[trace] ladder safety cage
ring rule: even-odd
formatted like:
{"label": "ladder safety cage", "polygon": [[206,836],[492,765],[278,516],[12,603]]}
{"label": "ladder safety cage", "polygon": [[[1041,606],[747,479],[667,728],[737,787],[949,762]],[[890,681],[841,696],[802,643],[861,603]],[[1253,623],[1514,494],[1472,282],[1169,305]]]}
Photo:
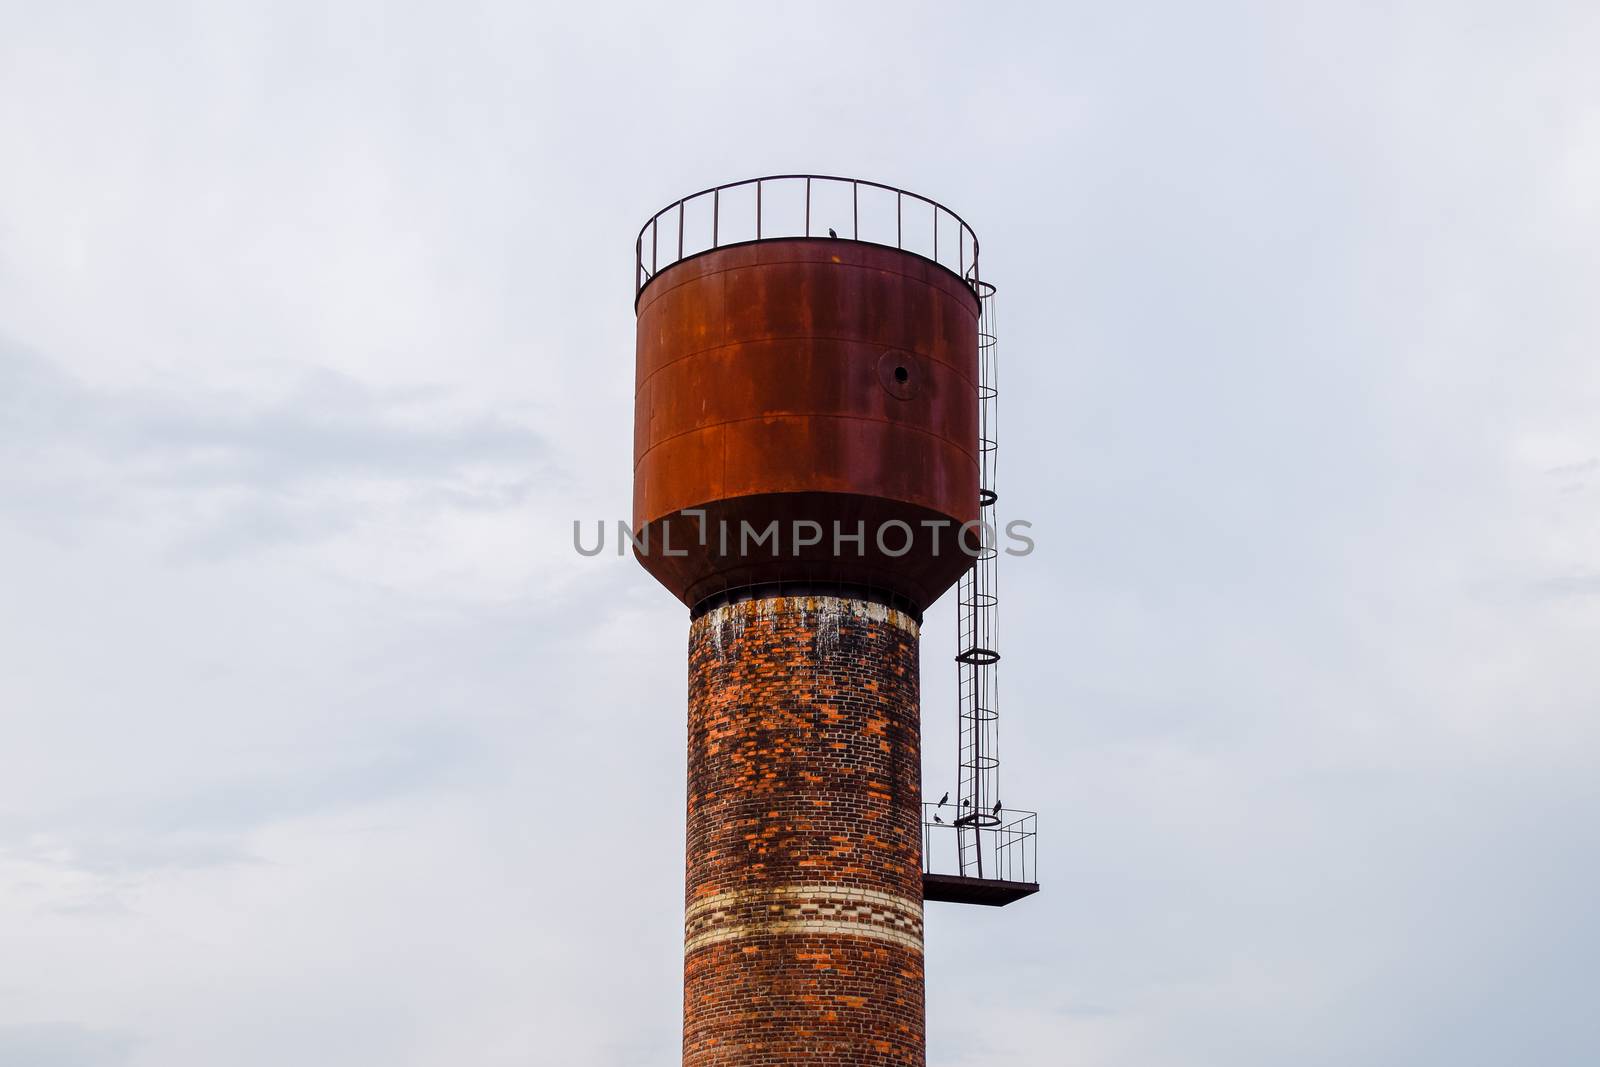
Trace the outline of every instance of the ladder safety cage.
{"label": "ladder safety cage", "polygon": [[1003,904],[1037,891],[1035,863],[1036,813],[1004,808],[1000,790],[998,746],[999,720],[998,667],[1001,657],[997,627],[998,590],[997,459],[997,330],[994,285],[974,279],[973,287],[980,299],[978,404],[979,516],[983,542],[976,548],[973,563],[957,584],[958,757],[955,801],[924,805],[924,885],[926,898],[985,904]]}

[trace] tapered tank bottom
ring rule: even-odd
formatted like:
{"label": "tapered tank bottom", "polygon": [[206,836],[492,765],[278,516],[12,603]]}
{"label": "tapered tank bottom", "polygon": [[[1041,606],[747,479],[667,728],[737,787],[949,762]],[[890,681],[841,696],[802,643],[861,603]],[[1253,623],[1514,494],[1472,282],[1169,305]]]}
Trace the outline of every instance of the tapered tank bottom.
{"label": "tapered tank bottom", "polygon": [[796,1067],[824,1063],[879,1067],[924,1067],[925,1031],[920,820],[918,624],[911,616],[878,603],[850,598],[781,596],[723,604],[692,621],[689,645],[689,763],[684,996],[685,1067]]}

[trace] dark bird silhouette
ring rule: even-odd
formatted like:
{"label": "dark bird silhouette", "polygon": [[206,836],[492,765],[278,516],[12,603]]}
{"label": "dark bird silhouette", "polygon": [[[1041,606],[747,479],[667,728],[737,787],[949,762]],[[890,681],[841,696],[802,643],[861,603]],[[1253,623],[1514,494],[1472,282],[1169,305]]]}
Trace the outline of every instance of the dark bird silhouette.
{"label": "dark bird silhouette", "polygon": [[997,815],[1002,811],[1002,801],[997,800],[992,810],[992,814]]}
{"label": "dark bird silhouette", "polygon": [[961,801],[962,806],[967,807],[971,807],[973,802],[971,798],[967,798]]}
{"label": "dark bird silhouette", "polygon": [[933,821],[936,823],[942,824],[943,822],[942,818],[936,813],[933,817]]}
{"label": "dark bird silhouette", "polygon": [[938,802],[937,807],[941,808],[949,801],[949,793],[947,790]]}
{"label": "dark bird silhouette", "polygon": [[834,229],[830,227],[828,230],[828,234],[830,238],[837,239],[838,235]]}

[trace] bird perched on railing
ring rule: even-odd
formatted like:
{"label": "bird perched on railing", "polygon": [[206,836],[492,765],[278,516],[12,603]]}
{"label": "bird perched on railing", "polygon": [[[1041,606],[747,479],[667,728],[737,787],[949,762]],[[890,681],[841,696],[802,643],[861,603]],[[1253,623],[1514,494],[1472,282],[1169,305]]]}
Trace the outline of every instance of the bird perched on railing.
{"label": "bird perched on railing", "polygon": [[828,230],[828,234],[830,238],[837,239],[838,235],[834,229],[830,227]]}
{"label": "bird perched on railing", "polygon": [[937,807],[941,808],[949,801],[949,793],[947,790],[938,802]]}
{"label": "bird perched on railing", "polygon": [[998,798],[992,810],[992,815],[998,815],[1002,810],[1002,803]]}

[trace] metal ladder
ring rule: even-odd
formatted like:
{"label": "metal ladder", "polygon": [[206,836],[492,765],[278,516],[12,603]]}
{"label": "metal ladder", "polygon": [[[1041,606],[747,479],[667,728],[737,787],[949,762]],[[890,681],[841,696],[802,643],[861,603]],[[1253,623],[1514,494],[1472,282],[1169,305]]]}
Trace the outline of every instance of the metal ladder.
{"label": "metal ladder", "polygon": [[973,284],[980,300],[978,409],[979,419],[979,514],[982,540],[971,567],[958,581],[958,647],[957,654],[959,714],[957,816],[958,858],[961,876],[984,878],[982,833],[999,825],[997,664],[1000,658],[996,632],[998,538],[995,515],[996,491],[996,367],[995,286],[980,281]]}

